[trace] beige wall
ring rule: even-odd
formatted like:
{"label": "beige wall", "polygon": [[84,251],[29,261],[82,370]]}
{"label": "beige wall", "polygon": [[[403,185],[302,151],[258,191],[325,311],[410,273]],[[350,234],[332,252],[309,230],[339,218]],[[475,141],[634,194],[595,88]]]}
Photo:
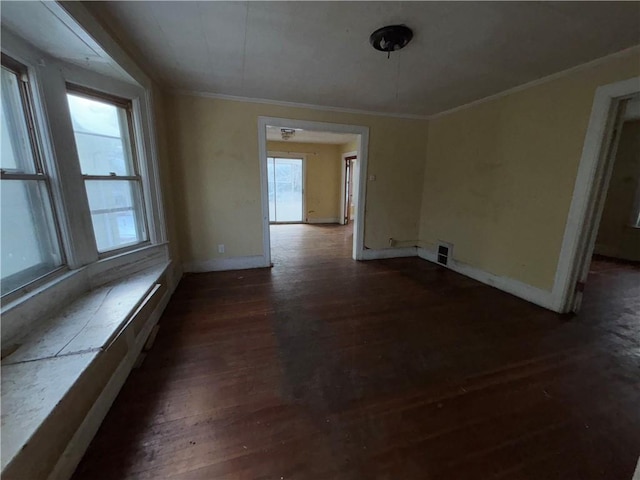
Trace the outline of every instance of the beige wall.
{"label": "beige wall", "polygon": [[[262,255],[262,232],[260,178],[257,132],[257,116],[266,116],[366,126],[370,127],[369,156],[369,172],[378,178],[367,185],[367,211],[365,221],[365,245],[371,248],[384,248],[389,237],[408,239],[417,238],[427,130],[427,121],[369,115],[344,113],[181,95],[168,95],[168,129],[172,162],[171,179],[175,200],[176,217],[183,262],[242,256]],[[217,244],[226,244],[226,254],[217,254]]]}
{"label": "beige wall", "polygon": [[304,190],[306,211],[305,220],[311,222],[321,219],[333,219],[337,222],[340,215],[341,157],[339,145],[286,142],[282,141],[267,141],[267,149],[271,152],[285,152],[306,154],[305,169],[305,185]]}
{"label": "beige wall", "polygon": [[353,140],[353,141],[340,145],[340,153],[342,154],[351,152],[355,151],[356,153],[359,149],[359,140]]}
{"label": "beige wall", "polygon": [[640,75],[640,63],[635,52],[572,73],[554,80],[443,116],[429,122],[428,145],[420,222],[420,240],[425,247],[432,247],[439,239],[453,243],[455,260],[494,274],[511,278],[548,291],[552,288],[572,194],[595,91],[598,86]]}
{"label": "beige wall", "polygon": [[152,89],[155,120],[155,125],[157,140],[158,164],[159,166],[165,222],[171,257],[175,262],[176,267],[181,265],[176,222],[177,217],[174,206],[174,182],[171,181],[171,172],[169,148],[167,136],[167,122],[168,120],[165,99],[160,89],[154,84]]}
{"label": "beige wall", "polygon": [[595,253],[629,260],[640,261],[640,229],[631,227],[630,224],[632,213],[635,209],[635,196],[638,188],[640,176],[640,120],[625,122],[621,133],[620,140],[597,238]]}

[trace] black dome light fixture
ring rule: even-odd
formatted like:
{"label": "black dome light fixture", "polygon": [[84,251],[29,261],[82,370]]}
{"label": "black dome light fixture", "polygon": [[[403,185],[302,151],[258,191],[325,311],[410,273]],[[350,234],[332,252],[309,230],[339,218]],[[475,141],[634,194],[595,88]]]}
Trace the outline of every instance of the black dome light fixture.
{"label": "black dome light fixture", "polygon": [[405,25],[390,25],[378,29],[372,33],[369,40],[372,46],[377,50],[387,52],[389,57],[391,52],[399,50],[405,47],[410,42],[413,37],[413,33],[411,29]]}

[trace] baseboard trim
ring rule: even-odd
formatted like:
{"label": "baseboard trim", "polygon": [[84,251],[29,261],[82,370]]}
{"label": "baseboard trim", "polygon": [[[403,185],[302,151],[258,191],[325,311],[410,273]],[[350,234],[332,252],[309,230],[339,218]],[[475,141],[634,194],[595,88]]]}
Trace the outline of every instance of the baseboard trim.
{"label": "baseboard trim", "polygon": [[369,249],[364,249],[362,253],[362,260],[388,259],[392,258],[413,257],[417,255],[417,251],[416,247],[402,247],[400,248]]}
{"label": "baseboard trim", "polygon": [[328,218],[309,218],[306,223],[311,224],[336,224],[340,223],[340,219],[337,217],[332,217]]}
{"label": "baseboard trim", "polygon": [[217,271],[221,271],[238,270],[269,267],[270,266],[263,255],[258,255],[254,256],[249,256],[225,258],[185,262],[183,265],[183,272],[193,273]]}
{"label": "baseboard trim", "polygon": [[[540,289],[513,279],[496,275],[466,264],[459,262],[454,259],[450,259],[449,263],[446,267],[456,272],[483,283],[540,306],[549,310],[558,311],[554,302],[552,292]],[[436,263],[436,252],[432,250],[423,248],[418,248],[417,253],[420,258],[431,262]]]}

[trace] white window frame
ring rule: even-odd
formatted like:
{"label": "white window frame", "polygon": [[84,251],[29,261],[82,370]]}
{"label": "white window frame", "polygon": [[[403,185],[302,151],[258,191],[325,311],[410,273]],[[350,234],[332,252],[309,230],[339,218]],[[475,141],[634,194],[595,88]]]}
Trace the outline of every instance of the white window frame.
{"label": "white window frame", "polygon": [[67,83],[67,93],[102,102],[125,109],[127,117],[128,139],[130,143],[129,147],[132,155],[131,161],[133,169],[133,175],[126,176],[113,174],[109,175],[102,175],[82,174],[85,187],[86,188],[87,181],[93,181],[97,180],[102,181],[134,181],[138,183],[139,187],[143,228],[145,233],[145,238],[141,241],[133,244],[107,250],[103,252],[98,252],[98,258],[102,259],[130,251],[136,250],[144,246],[151,244],[150,240],[149,223],[152,220],[147,213],[145,195],[146,188],[144,184],[140,169],[139,155],[144,153],[137,150],[136,129],[134,123],[133,103],[131,100],[102,92],[91,88],[82,87],[71,83]]}
{"label": "white window frame", "polygon": [[20,100],[28,130],[29,142],[33,163],[34,173],[22,172],[13,172],[4,169],[0,169],[0,178],[5,181],[17,180],[42,182],[45,187],[46,195],[52,215],[53,225],[51,225],[60,253],[60,265],[49,272],[25,283],[15,289],[8,292],[1,297],[3,302],[11,301],[29,291],[56,278],[68,270],[63,240],[53,195],[51,181],[43,154],[42,141],[38,126],[34,98],[34,91],[31,73],[27,65],[10,55],[2,52],[2,66],[15,73],[19,82]]}
{"label": "white window frame", "polygon": [[[163,208],[153,110],[151,86],[116,79],[49,57],[8,30],[2,34],[2,52],[27,68],[33,99],[33,114],[42,150],[42,161],[49,177],[54,210],[59,228],[66,265],[55,277],[32,282],[2,297],[3,345],[50,311],[59,307],[61,299],[71,299],[92,288],[125,276],[170,257]],[[142,180],[148,238],[147,244],[137,244],[124,251],[110,251],[102,257],[97,251],[86,193],[75,145],[75,140],[67,98],[67,83],[130,100],[132,104],[135,148]],[[48,296],[49,291],[57,293]]]}

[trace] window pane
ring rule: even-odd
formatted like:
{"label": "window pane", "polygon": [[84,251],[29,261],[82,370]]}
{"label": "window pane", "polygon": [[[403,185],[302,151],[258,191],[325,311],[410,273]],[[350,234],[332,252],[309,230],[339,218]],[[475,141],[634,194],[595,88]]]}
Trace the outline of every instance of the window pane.
{"label": "window pane", "polygon": [[275,186],[275,217],[277,222],[301,222],[303,218],[302,174],[302,159],[297,159],[275,158],[274,180]]}
{"label": "window pane", "polygon": [[140,185],[138,181],[118,180],[86,180],[85,183],[98,251],[103,252],[142,242],[147,240],[142,207]]}
{"label": "window pane", "polygon": [[134,175],[128,124],[126,109],[108,103],[71,94],[67,95],[71,114],[74,132],[82,173],[89,175],[108,175],[112,173],[119,175]]}
{"label": "window pane", "polygon": [[0,197],[1,203],[0,236],[2,295],[17,288],[55,269],[62,264],[61,254],[56,234],[53,227],[54,221],[44,182],[35,180],[24,181],[20,180],[2,180]]}
{"label": "window pane", "polygon": [[29,173],[33,173],[35,165],[31,148],[30,138],[19,86],[19,80],[16,74],[3,67],[1,81],[2,102],[1,117],[1,149],[0,166],[3,170]]}
{"label": "window pane", "polygon": [[272,223],[276,221],[275,198],[274,161],[274,158],[268,156],[267,161],[268,190],[269,208],[269,219]]}

